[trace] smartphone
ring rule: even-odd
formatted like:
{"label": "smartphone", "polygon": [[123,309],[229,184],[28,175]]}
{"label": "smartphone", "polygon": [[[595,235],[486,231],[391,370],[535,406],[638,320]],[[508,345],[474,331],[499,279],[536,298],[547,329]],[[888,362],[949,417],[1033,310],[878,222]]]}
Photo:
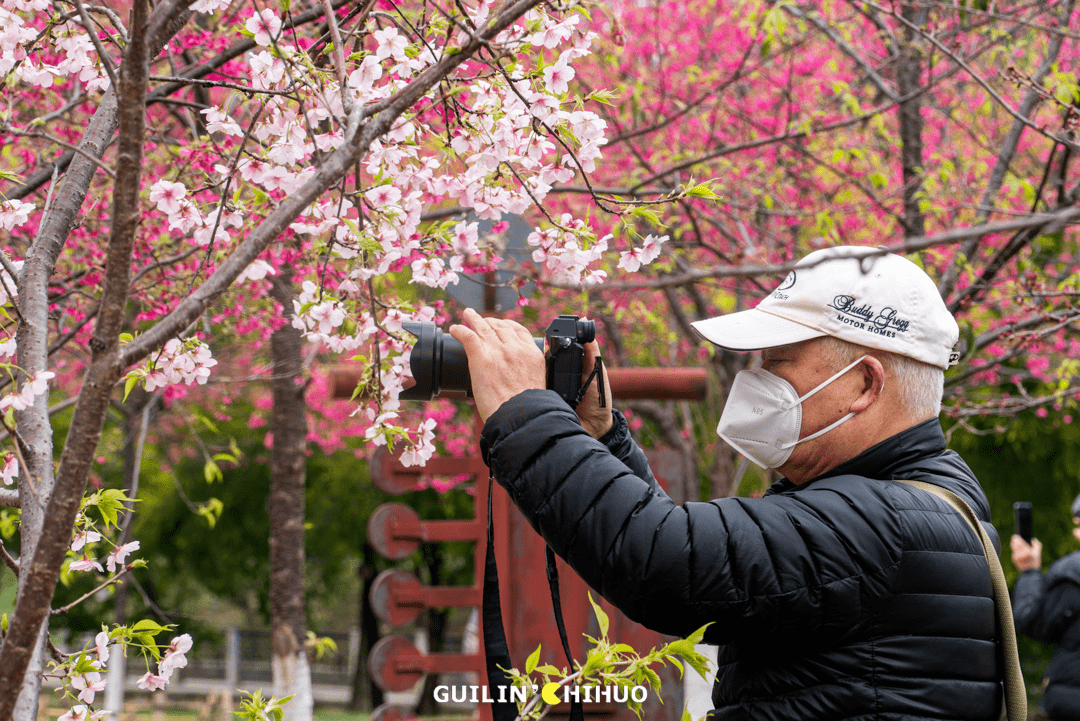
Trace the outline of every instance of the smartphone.
{"label": "smartphone", "polygon": [[1025,502],[1017,502],[1013,504],[1014,508],[1016,533],[1022,537],[1024,541],[1030,544],[1033,536],[1032,519],[1032,507],[1031,503]]}

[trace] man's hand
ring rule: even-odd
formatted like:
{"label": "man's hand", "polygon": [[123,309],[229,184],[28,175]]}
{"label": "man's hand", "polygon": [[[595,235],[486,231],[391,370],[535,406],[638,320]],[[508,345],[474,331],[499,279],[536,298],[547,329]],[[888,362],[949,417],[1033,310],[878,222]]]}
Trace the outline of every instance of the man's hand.
{"label": "man's hand", "polygon": [[1041,557],[1042,547],[1041,543],[1037,538],[1033,538],[1031,544],[1026,543],[1020,535],[1013,535],[1010,542],[1010,546],[1012,554],[1012,560],[1015,567],[1022,572],[1034,569],[1041,569]]}
{"label": "man's hand", "polygon": [[546,368],[543,354],[536,345],[530,332],[517,322],[493,318],[485,318],[468,308],[464,314],[465,325],[451,325],[449,334],[463,345],[468,358],[474,400],[477,411],[484,421],[506,401],[524,391],[546,388]]}
{"label": "man's hand", "polygon": [[[599,407],[599,399],[598,378],[589,386],[583,399],[576,409],[581,425],[593,438],[598,439],[604,435],[613,425],[612,409],[612,397],[606,364],[603,373],[606,404],[603,408]],[[593,341],[584,345],[585,353],[583,368],[583,382],[590,376],[600,353],[597,342]]]}

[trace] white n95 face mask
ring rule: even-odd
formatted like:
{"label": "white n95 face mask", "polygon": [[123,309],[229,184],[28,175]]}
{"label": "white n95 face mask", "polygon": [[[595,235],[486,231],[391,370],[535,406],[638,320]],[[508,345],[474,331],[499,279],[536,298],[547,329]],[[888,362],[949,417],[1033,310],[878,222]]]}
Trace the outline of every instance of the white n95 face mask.
{"label": "white n95 face mask", "polygon": [[802,413],[802,402],[816,393],[856,366],[868,356],[863,355],[800,398],[789,382],[764,369],[743,370],[736,375],[717,429],[718,435],[751,461],[764,468],[777,468],[788,460],[795,445],[814,439],[835,428],[855,415],[853,411],[830,425],[800,440]]}

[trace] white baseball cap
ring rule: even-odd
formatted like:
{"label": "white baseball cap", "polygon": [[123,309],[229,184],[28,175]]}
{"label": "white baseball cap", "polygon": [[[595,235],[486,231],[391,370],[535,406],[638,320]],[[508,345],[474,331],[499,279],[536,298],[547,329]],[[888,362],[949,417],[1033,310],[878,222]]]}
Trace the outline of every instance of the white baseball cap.
{"label": "white baseball cap", "polygon": [[803,258],[773,292],[754,308],[692,323],[696,331],[708,341],[728,350],[749,351],[782,346],[828,335],[859,345],[907,356],[945,369],[957,360],[953,348],[959,337],[958,324],[946,307],[933,281],[918,265],[901,256],[862,246],[839,246],[816,251]]}

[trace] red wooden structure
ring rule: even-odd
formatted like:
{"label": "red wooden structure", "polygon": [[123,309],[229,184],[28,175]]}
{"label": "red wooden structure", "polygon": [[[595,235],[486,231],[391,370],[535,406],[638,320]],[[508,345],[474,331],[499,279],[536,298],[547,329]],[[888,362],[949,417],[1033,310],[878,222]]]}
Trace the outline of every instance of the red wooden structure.
{"label": "red wooden structure", "polygon": [[[376,615],[397,628],[414,620],[425,607],[472,607],[480,604],[485,553],[488,470],[479,456],[431,459],[424,469],[406,468],[382,449],[369,463],[370,476],[377,487],[392,494],[411,491],[423,475],[469,475],[475,484],[473,519],[449,521],[422,521],[412,508],[399,503],[382,504],[370,517],[367,536],[379,553],[390,559],[406,559],[422,541],[475,540],[476,581],[468,587],[424,587],[413,575],[398,571],[383,572],[373,585],[371,599]],[[505,491],[497,483],[492,497],[495,545],[505,628],[512,661],[520,667],[538,645],[542,646],[540,664],[566,665],[553,616],[545,568],[544,543],[509,500]],[[396,635],[381,639],[371,650],[370,665],[376,683],[385,690],[397,691],[411,689],[426,673],[478,672],[480,685],[486,684],[482,643],[478,653],[421,654],[406,636]],[[706,369],[612,369],[608,371],[615,399],[703,400],[707,385]],[[599,636],[584,582],[560,560],[559,565],[563,614],[574,659],[583,663],[589,645],[583,635]],[[684,703],[680,678],[671,666],[659,670],[663,685],[663,700],[650,693],[642,717],[654,721],[679,720]],[[609,637],[643,652],[671,640],[634,623],[593,593],[610,617]],[[623,705],[612,703],[585,703],[586,718],[625,721],[637,718]],[[333,372],[334,396],[350,398],[358,375],[347,369]],[[372,721],[407,721],[412,715],[397,707],[383,706],[372,717]],[[649,458],[661,485],[667,487],[663,449]],[[480,702],[475,719],[490,721],[490,706]],[[551,717],[565,716],[569,706],[556,710]]]}

